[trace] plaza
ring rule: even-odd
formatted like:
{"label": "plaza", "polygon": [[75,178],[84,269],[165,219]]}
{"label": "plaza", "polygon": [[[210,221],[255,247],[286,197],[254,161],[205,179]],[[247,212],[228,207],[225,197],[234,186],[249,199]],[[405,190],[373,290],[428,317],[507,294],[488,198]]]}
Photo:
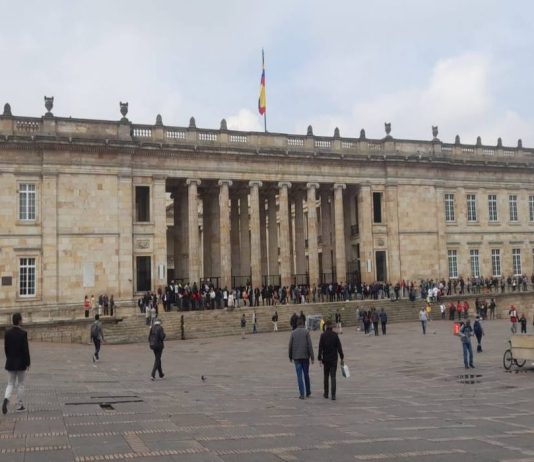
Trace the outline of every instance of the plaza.
{"label": "plaza", "polygon": [[[534,367],[506,373],[502,366],[502,357],[509,334],[509,321],[485,321],[484,352],[475,356],[476,368],[465,375],[459,339],[453,336],[451,321],[432,321],[424,337],[418,322],[390,323],[387,336],[366,336],[350,326],[340,336],[352,377],[344,380],[338,371],[337,402],[322,397],[322,371],[317,362],[311,367],[312,397],[299,401],[294,369],[287,356],[288,332],[251,334],[243,341],[238,336],[167,342],[163,356],[164,380],[149,381],[153,356],[146,343],[123,345],[103,345],[101,362],[92,365],[92,345],[31,343],[32,367],[28,374],[24,414],[11,411],[0,419],[0,459],[4,462],[125,460],[148,461],[348,461],[367,460],[442,461],[462,460],[485,461],[534,461]],[[318,332],[312,332],[314,351],[317,356]]]}

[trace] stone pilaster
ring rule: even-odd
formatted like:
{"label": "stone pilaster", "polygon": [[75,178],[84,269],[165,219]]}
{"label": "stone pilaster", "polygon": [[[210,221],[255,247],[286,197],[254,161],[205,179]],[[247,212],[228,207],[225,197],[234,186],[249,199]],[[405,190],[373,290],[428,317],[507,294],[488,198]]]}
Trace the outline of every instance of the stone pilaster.
{"label": "stone pilaster", "polygon": [[336,278],[338,282],[344,282],[346,279],[347,267],[346,263],[345,236],[345,225],[343,199],[343,191],[347,186],[344,184],[334,184],[334,193],[335,235],[335,256]]}
{"label": "stone pilaster", "polygon": [[279,274],[278,247],[278,235],[277,214],[276,195],[274,191],[269,191],[268,202],[268,273],[270,276]]}
{"label": "stone pilaster", "polygon": [[319,183],[307,183],[307,199],[308,221],[308,255],[309,277],[309,281],[310,287],[316,286],[320,283],[319,276],[318,248],[317,231],[317,208],[316,210],[317,203],[316,192],[319,187]]}
{"label": "stone pilaster", "polygon": [[240,272],[239,276],[249,276],[250,274],[251,251],[250,240],[250,225],[249,214],[248,193],[248,189],[243,189],[240,194],[239,203],[240,238]]}
{"label": "stone pilaster", "polygon": [[134,290],[133,260],[134,262],[133,249],[133,216],[134,212],[133,201],[133,193],[132,178],[129,176],[120,176],[118,179],[118,221],[117,228],[119,231],[119,240],[118,244],[119,260],[118,264],[119,274],[118,281],[119,285],[118,289],[118,293],[114,294],[116,299],[132,299]]}
{"label": "stone pilaster", "polygon": [[186,183],[188,187],[188,244],[189,256],[188,261],[189,265],[188,272],[188,276],[190,284],[199,283],[200,275],[199,235],[198,208],[198,187],[201,183],[201,179],[188,179]]}
{"label": "stone pilaster", "polygon": [[220,287],[225,288],[232,288],[231,279],[231,262],[231,239],[230,241],[231,230],[229,196],[229,188],[232,184],[232,181],[228,180],[220,180],[218,184],[220,188],[219,193],[219,221],[220,243],[220,265],[221,269],[220,274]]}
{"label": "stone pilaster", "polygon": [[303,198],[303,190],[296,190],[295,193],[295,258],[296,264],[295,273],[301,275],[306,273],[305,239],[304,227]]}
{"label": "stone pilaster", "polygon": [[253,288],[261,287],[261,250],[260,227],[260,212],[259,189],[262,185],[261,181],[249,181],[250,193],[250,221],[251,271],[251,284]]}
{"label": "stone pilaster", "polygon": [[[322,258],[322,269],[324,273],[333,273],[332,254],[332,240],[331,236],[332,228],[332,217],[330,200],[332,196],[331,191],[325,190],[321,190],[320,194],[321,200],[321,236]],[[337,280],[341,281],[345,279],[345,274],[337,275]]]}
{"label": "stone pilaster", "polygon": [[287,182],[281,182],[278,184],[279,188],[279,209],[280,231],[279,235],[280,255],[280,266],[281,286],[287,286],[291,285],[291,272],[290,253],[289,238],[290,240],[288,213],[288,190],[291,186],[291,183]]}
{"label": "stone pilaster", "polygon": [[58,183],[58,175],[54,173],[44,173],[42,181],[42,257],[43,258],[42,269],[43,274],[42,295],[43,299],[49,302],[57,302],[59,297],[58,256],[58,209],[57,205]]}
{"label": "stone pilaster", "polygon": [[[261,257],[261,275],[268,275],[268,270],[267,255],[268,257],[267,248],[267,243],[266,220],[265,197],[265,193],[260,193],[260,235]],[[262,286],[263,284],[263,278],[262,280]]]}
{"label": "stone pilaster", "polygon": [[153,193],[154,215],[154,265],[155,273],[153,277],[154,284],[153,285],[154,291],[159,288],[163,289],[167,283],[167,242],[166,199],[165,177],[155,177],[153,180]]}
{"label": "stone pilaster", "polygon": [[402,273],[400,253],[400,244],[398,211],[398,187],[391,185],[386,187],[385,194],[385,209],[386,215],[385,220],[387,224],[387,256],[388,280],[394,284],[402,279]]}
{"label": "stone pilaster", "polygon": [[375,280],[373,243],[372,230],[372,197],[370,185],[361,185],[358,195],[359,233],[360,239],[360,265],[362,282],[370,283]]}

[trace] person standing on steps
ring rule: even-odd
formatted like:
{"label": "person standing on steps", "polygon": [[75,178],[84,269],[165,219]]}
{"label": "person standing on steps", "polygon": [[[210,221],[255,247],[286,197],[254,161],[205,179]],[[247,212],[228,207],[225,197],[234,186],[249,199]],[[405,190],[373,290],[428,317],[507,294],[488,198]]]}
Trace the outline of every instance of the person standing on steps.
{"label": "person standing on steps", "polygon": [[15,313],[12,317],[13,328],[6,330],[4,337],[4,347],[6,358],[5,368],[8,372],[8,383],[5,392],[2,408],[2,413],[6,415],[8,408],[9,400],[14,390],[16,390],[17,402],[16,411],[25,411],[22,399],[24,395],[24,383],[26,372],[30,367],[30,357],[27,333],[20,326],[22,322],[22,317],[20,313]]}
{"label": "person standing on steps", "polygon": [[90,336],[93,343],[95,347],[95,351],[93,355],[93,362],[98,361],[99,359],[99,355],[102,341],[104,340],[103,332],[99,314],[96,314],[94,318],[95,319],[91,327]]}
{"label": "person standing on steps", "polygon": [[161,358],[164,347],[164,341],[166,336],[160,320],[156,319],[151,327],[148,339],[150,348],[154,353],[155,359],[153,367],[151,374],[151,380],[155,380],[156,371],[158,371],[160,379],[164,377],[164,374],[162,370]]}
{"label": "person standing on steps", "polygon": [[299,391],[299,398],[302,399],[311,395],[311,387],[309,375],[309,362],[314,363],[314,355],[313,348],[309,331],[305,328],[303,320],[299,318],[296,329],[291,332],[288,351],[290,362],[294,362],[296,372]]}
{"label": "person standing on steps", "polygon": [[325,324],[326,331],[321,334],[318,352],[318,360],[323,364],[324,380],[324,398],[328,399],[329,393],[329,379],[331,386],[331,399],[336,401],[336,377],[338,354],[343,366],[344,356],[340,340],[338,334],[333,331],[331,322],[329,319]]}
{"label": "person standing on steps", "polygon": [[257,332],[257,315],[255,309],[252,314],[253,334],[256,334]]}

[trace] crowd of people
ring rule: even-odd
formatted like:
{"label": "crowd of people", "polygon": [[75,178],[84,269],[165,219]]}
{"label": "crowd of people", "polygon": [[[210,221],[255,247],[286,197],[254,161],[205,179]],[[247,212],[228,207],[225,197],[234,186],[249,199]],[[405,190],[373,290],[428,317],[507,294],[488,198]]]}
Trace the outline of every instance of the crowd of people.
{"label": "crowd of people", "polygon": [[101,294],[96,298],[92,293],[91,296],[85,295],[83,305],[85,318],[87,318],[92,314],[93,316],[97,314],[100,316],[115,316],[115,306],[114,295],[109,296],[106,294]]}

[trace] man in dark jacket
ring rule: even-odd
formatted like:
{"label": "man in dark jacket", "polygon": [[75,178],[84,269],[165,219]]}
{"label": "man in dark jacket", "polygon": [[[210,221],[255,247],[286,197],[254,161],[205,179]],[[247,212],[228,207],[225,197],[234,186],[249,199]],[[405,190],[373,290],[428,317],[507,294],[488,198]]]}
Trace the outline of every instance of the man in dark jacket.
{"label": "man in dark jacket", "polygon": [[22,321],[21,313],[14,313],[12,319],[13,327],[5,332],[4,341],[4,346],[6,358],[5,368],[8,372],[9,376],[2,407],[2,413],[6,415],[8,403],[14,389],[16,389],[17,401],[17,411],[21,411],[25,410],[22,399],[24,391],[24,382],[26,370],[30,367],[30,356],[27,336],[27,332],[21,329],[20,325]]}
{"label": "man in dark jacket", "polygon": [[337,333],[332,330],[332,324],[330,320],[325,323],[326,329],[321,335],[319,343],[318,360],[323,363],[324,377],[324,398],[328,398],[329,392],[329,378],[330,376],[331,388],[331,396],[332,400],[336,400],[336,377],[338,354],[341,360],[341,364],[343,366],[344,356],[340,340]]}
{"label": "man in dark jacket", "polygon": [[150,347],[153,351],[155,356],[155,360],[151,374],[151,380],[155,380],[156,369],[157,370],[160,378],[164,378],[164,374],[162,370],[161,359],[163,349],[164,345],[165,334],[160,320],[156,320],[150,330],[149,337],[148,339]]}
{"label": "man in dark jacket", "polygon": [[300,393],[299,398],[304,399],[304,394],[306,391],[306,397],[311,396],[311,389],[309,375],[309,366],[310,358],[313,365],[314,359],[314,355],[313,348],[309,332],[305,329],[303,320],[298,318],[297,328],[292,331],[289,343],[289,350],[288,348],[290,362],[294,362],[296,371],[299,390]]}

